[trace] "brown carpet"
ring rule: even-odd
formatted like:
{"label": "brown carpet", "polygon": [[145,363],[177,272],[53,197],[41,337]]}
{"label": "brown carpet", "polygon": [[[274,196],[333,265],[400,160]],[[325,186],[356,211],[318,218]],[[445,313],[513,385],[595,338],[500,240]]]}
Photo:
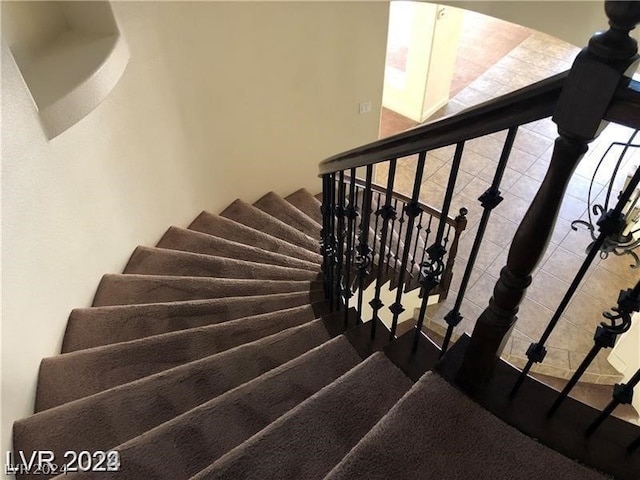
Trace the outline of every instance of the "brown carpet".
{"label": "brown carpet", "polygon": [[333,470],[327,477],[328,480],[379,479],[438,479],[465,480],[471,478],[479,480],[494,480],[498,479],[525,480],[540,478],[559,480],[601,480],[607,477],[579,465],[519,432],[480,407],[437,375],[428,372],[414,386]]}
{"label": "brown carpet", "polygon": [[289,412],[247,441],[225,455],[192,479],[196,480],[211,479],[226,479],[230,480],[249,479],[261,480],[272,479],[322,479],[331,469],[388,410],[410,387],[411,381],[381,353],[377,353],[308,400]]}
{"label": "brown carpet", "polygon": [[[522,478],[545,474],[551,478],[591,480],[600,477],[513,431],[435,377],[426,377],[416,386],[380,352],[363,361],[343,334],[331,339],[343,324],[344,312],[331,312],[320,283],[319,233],[322,220],[319,202],[307,190],[300,190],[283,199],[271,191],[252,206],[238,199],[219,216],[203,211],[188,228],[170,227],[155,247],[137,247],[122,274],[107,274],[100,281],[92,307],[71,311],[60,355],[43,359],[40,367],[34,415],[14,423],[13,448],[28,458],[37,450],[52,450],[58,459],[68,451],[117,450],[120,455],[120,471],[70,473],[55,478],[93,478],[142,480],[217,479],[321,479],[327,475],[358,478],[470,478],[455,472],[471,473],[473,478]],[[401,245],[402,232],[393,230],[388,244]],[[535,455],[545,467],[528,460],[526,455]],[[368,448],[384,450],[368,458]],[[463,440],[477,447],[472,455]],[[447,456],[464,449],[465,456]],[[423,454],[426,447],[436,458]],[[511,453],[511,444],[522,450]]]}
{"label": "brown carpet", "polygon": [[98,287],[93,303],[94,307],[105,306],[156,303],[217,298],[225,298],[229,296],[245,296],[299,292],[310,292],[322,288],[320,284],[308,281],[286,281],[243,279],[231,279],[200,277],[190,277],[159,275],[108,274],[103,277]]}

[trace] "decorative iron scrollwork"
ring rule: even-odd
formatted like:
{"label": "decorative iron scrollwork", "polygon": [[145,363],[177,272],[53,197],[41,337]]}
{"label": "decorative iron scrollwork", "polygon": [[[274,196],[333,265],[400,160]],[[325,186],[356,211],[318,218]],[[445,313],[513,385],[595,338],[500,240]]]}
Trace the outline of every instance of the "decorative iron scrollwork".
{"label": "decorative iron scrollwork", "polygon": [[[640,238],[635,238],[640,231],[637,227],[640,220],[640,215],[637,211],[637,206],[640,201],[640,192],[636,191],[630,200],[628,205],[623,206],[626,212],[615,215],[613,210],[608,209],[614,184],[626,152],[630,148],[638,148],[640,145],[632,143],[639,130],[635,130],[631,136],[628,142],[612,142],[602,156],[594,172],[590,185],[588,197],[588,220],[576,220],[571,223],[571,228],[575,231],[580,226],[585,227],[589,232],[593,240],[587,248],[587,252],[592,248],[598,237],[592,214],[599,218],[596,224],[599,231],[607,235],[599,250],[599,254],[602,259],[606,259],[611,254],[618,256],[629,255],[634,261],[630,268],[640,268],[640,258],[634,250],[640,246]],[[603,204],[595,204],[592,200],[592,191],[597,174],[607,155],[614,146],[622,146],[623,148],[612,171],[606,190],[606,195]]]}
{"label": "decorative iron scrollwork", "polygon": [[378,215],[384,219],[385,221],[394,220],[396,219],[397,213],[395,209],[392,205],[385,205],[375,212],[376,215]]}
{"label": "decorative iron scrollwork", "polygon": [[372,250],[368,244],[361,244],[356,247],[356,255],[354,261],[356,266],[362,275],[369,275],[371,272],[370,268],[371,268],[373,261]]}
{"label": "decorative iron scrollwork", "polygon": [[445,264],[443,260],[446,250],[440,243],[435,243],[426,250],[428,257],[428,259],[420,264],[420,284],[423,289],[423,294],[428,295],[439,283],[441,274],[445,271]]}
{"label": "decorative iron scrollwork", "polygon": [[617,307],[613,307],[610,312],[603,312],[603,316],[610,322],[602,322],[600,326],[616,335],[620,335],[626,332],[631,328],[632,322],[632,313],[640,311],[640,280],[634,288],[620,291]]}

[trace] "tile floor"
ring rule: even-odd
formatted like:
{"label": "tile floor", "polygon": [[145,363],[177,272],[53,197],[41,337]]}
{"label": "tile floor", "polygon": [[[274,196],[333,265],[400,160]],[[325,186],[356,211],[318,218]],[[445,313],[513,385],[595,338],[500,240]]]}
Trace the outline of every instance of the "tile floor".
{"label": "tile floor", "polygon": [[[572,178],[549,246],[542,261],[535,270],[533,282],[520,309],[518,323],[504,354],[514,364],[522,366],[526,360],[525,352],[530,343],[539,337],[579,268],[591,238],[585,230],[572,231],[570,221],[587,217],[587,197],[592,174],[603,152],[611,141],[626,141],[632,132],[624,127],[610,126],[594,142]],[[501,188],[505,200],[493,212],[461,309],[464,319],[457,331],[472,332],[475,321],[486,306],[501,269],[505,264],[510,242],[545,174],[550,161],[556,128],[549,118],[520,127]],[[605,259],[597,258],[549,340],[547,361],[534,370],[540,373],[567,379],[593,344],[593,334],[603,312],[615,305],[619,290],[628,288],[638,280],[638,271],[629,268],[630,258],[612,257]],[[436,117],[456,112],[568,69],[578,49],[562,41],[534,31],[458,93]],[[436,332],[442,323],[442,318],[453,306],[482,210],[477,199],[490,185],[506,132],[502,132],[467,142],[456,184],[453,208],[465,207],[469,210],[467,231],[462,237],[450,296],[444,302],[429,307],[427,317]],[[420,199],[436,207],[441,206],[450,170],[454,146],[429,152]],[[582,379],[587,382],[611,384],[620,380],[620,375],[606,360],[605,350]],[[398,161],[397,190],[410,195],[416,162],[415,157]],[[602,199],[613,154],[601,168],[593,188],[592,196]],[[621,172],[640,162],[640,150],[629,156]],[[376,182],[384,183],[387,169],[380,165],[376,170]]]}

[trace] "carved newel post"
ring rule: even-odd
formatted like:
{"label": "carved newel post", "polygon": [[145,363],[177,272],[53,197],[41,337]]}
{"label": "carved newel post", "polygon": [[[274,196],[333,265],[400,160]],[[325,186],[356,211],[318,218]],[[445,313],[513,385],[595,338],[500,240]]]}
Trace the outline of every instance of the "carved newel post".
{"label": "carved newel post", "polygon": [[577,165],[588,149],[588,145],[606,125],[603,117],[624,75],[638,61],[637,42],[628,34],[640,20],[640,2],[628,1],[605,1],[605,11],[609,19],[610,30],[595,34],[584,49],[577,56],[561,93],[553,118],[558,127],[559,136],[556,140],[549,168],[542,184],[519,227],[510,248],[506,266],[502,269],[488,306],[478,319],[456,381],[464,388],[473,389],[482,384],[492,372],[516,321],[519,306],[532,280],[531,275],[547,248],[567,186]]}

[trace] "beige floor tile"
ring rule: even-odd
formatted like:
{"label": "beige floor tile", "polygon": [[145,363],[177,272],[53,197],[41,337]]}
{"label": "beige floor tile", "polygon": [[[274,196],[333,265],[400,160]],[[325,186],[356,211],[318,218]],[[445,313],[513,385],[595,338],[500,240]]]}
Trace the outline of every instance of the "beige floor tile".
{"label": "beige floor tile", "polygon": [[[460,291],[460,287],[467,265],[467,261],[463,258],[458,258],[454,267],[454,272],[450,289],[451,295],[456,295]],[[482,276],[484,272],[478,268],[472,268],[466,290],[472,288],[477,280]]]}
{"label": "beige floor tile", "polygon": [[487,168],[495,170],[497,163],[490,159],[472,150],[466,149],[463,154],[460,165],[460,170],[467,172],[471,175],[478,176],[480,172]]}
{"label": "beige floor tile", "polygon": [[455,97],[456,101],[460,102],[468,106],[472,106],[480,104],[492,99],[496,95],[482,91],[477,90],[471,86],[469,86],[463,90]]}
{"label": "beige floor tile", "polygon": [[566,193],[574,197],[583,201],[587,201],[589,197],[589,192],[591,188],[591,198],[596,198],[605,186],[595,183],[591,187],[591,180],[579,175],[574,175],[568,185]]}
{"label": "beige floor tile", "polygon": [[518,319],[514,328],[528,337],[537,340],[542,334],[548,322],[551,318],[553,313],[550,309],[532,300],[527,295],[521,304],[517,316]]}
{"label": "beige floor tile", "polygon": [[477,199],[491,186],[490,183],[478,178],[475,178],[471,181],[470,181],[460,193],[465,196],[469,198],[473,198]]}
{"label": "beige floor tile", "polygon": [[[446,190],[450,179],[452,164],[450,163],[445,163],[438,171],[429,177],[429,181],[433,182],[445,188]],[[474,176],[466,172],[459,169],[457,173],[455,186],[454,187],[454,193],[458,193],[474,179]]]}
{"label": "beige floor tile", "polygon": [[519,75],[530,77],[536,80],[541,80],[547,78],[557,72],[553,70],[542,67],[535,63],[521,60],[511,55],[507,55],[495,64],[498,67],[503,68]]}
{"label": "beige floor tile", "polygon": [[602,313],[610,310],[611,306],[605,302],[583,292],[579,290],[574,296],[564,314],[571,323],[595,334],[596,327],[604,320]]}
{"label": "beige floor tile", "polygon": [[504,143],[490,136],[485,136],[470,140],[466,144],[466,148],[497,162],[499,160]]}
{"label": "beige floor tile", "polygon": [[509,192],[504,192],[503,195],[504,199],[501,203],[495,210],[495,212],[512,221],[519,224],[528,210],[530,204]]}
{"label": "beige floor tile", "polygon": [[504,248],[488,268],[485,269],[486,272],[494,277],[498,278],[500,274],[501,269],[506,265],[509,251],[507,248]]}
{"label": "beige floor tile", "polygon": [[492,242],[503,248],[509,246],[518,227],[518,224],[505,218],[498,212],[494,212],[488,222],[485,234],[484,239]]}
{"label": "beige floor tile", "polygon": [[446,162],[452,159],[455,152],[456,147],[455,145],[447,146],[432,150],[430,153],[440,159]]}
{"label": "beige floor tile", "polygon": [[430,153],[427,156],[425,163],[425,167],[422,180],[423,182],[429,179],[430,176],[434,174],[447,162]]}
{"label": "beige floor tile", "polygon": [[544,180],[548,170],[548,162],[542,159],[538,159],[526,170],[525,174],[530,177],[541,182]]}
{"label": "beige floor tile", "polygon": [[559,217],[569,221],[580,219],[587,209],[587,205],[586,201],[580,200],[570,196],[565,196],[559,211]]}
{"label": "beige floor tile", "polygon": [[575,352],[584,354],[590,350],[593,345],[593,333],[578,327],[565,320],[565,317],[561,317],[558,323],[549,338],[548,347],[552,347],[565,349],[571,352]]}
{"label": "beige floor tile", "polygon": [[538,157],[544,153],[549,147],[553,145],[553,141],[547,137],[523,128],[518,131],[514,144],[514,147],[525,152]]}
{"label": "beige floor tile", "polygon": [[560,244],[561,247],[575,254],[584,255],[588,246],[594,241],[589,231],[582,227],[578,227],[577,230],[570,229],[563,240]]}
{"label": "beige floor tile", "polygon": [[510,190],[510,192],[528,202],[532,202],[540,187],[541,182],[530,177],[524,174],[514,184]]}
{"label": "beige floor tile", "polygon": [[[493,263],[503,250],[503,247],[496,244],[485,238],[482,243],[475,262],[475,267],[484,271]],[[466,253],[465,257],[468,261],[469,252],[464,252]]]}
{"label": "beige floor tile", "polygon": [[[500,191],[509,191],[514,184],[523,174],[508,167],[506,167],[504,172],[500,186]],[[494,165],[489,165],[482,170],[477,176],[488,183],[492,184],[496,173],[496,168],[497,164],[492,164]]]}
{"label": "beige floor tile", "polygon": [[552,244],[560,244],[564,240],[571,230],[570,222],[561,218],[557,218],[554,230],[552,234],[551,241]]}
{"label": "beige floor tile", "polygon": [[558,135],[557,129],[557,125],[549,118],[545,118],[525,125],[522,128],[535,132],[548,138],[552,140],[556,139]]}
{"label": "beige floor tile", "polygon": [[569,284],[551,275],[544,271],[539,271],[533,280],[533,281],[527,292],[527,296],[531,299],[553,310],[555,310],[565,294],[569,286]]}
{"label": "beige floor tile", "polygon": [[445,194],[445,188],[438,184],[428,180],[425,182],[423,182],[420,194],[420,200],[428,205],[437,209],[441,209],[443,201]]}
{"label": "beige floor tile", "polygon": [[493,294],[493,290],[497,280],[498,279],[485,273],[476,281],[472,288],[469,289],[467,294],[466,299],[477,305],[488,305],[489,300]]}
{"label": "beige floor tile", "polygon": [[[640,279],[640,269],[632,268],[631,265],[635,265],[635,260],[629,255],[625,255],[617,256],[613,254],[609,254],[607,258],[601,260],[598,265],[609,272],[618,276],[625,280],[631,286]],[[636,253],[640,254],[640,250]]]}
{"label": "beige floor tile", "polygon": [[516,58],[526,63],[532,63],[552,72],[557,72],[566,70],[571,67],[571,63],[545,54],[545,50],[539,51],[533,50],[521,44],[510,52],[509,56]]}
{"label": "beige floor tile", "polygon": [[495,92],[501,88],[505,87],[506,84],[486,77],[483,75],[480,76],[468,86],[478,91],[494,95],[495,95]]}
{"label": "beige floor tile", "polygon": [[542,266],[542,271],[552,275],[569,284],[573,281],[584,260],[585,255],[578,255],[567,250],[559,246]]}
{"label": "beige floor tile", "polygon": [[527,76],[512,72],[505,68],[495,65],[491,69],[484,73],[484,77],[497,82],[503,83],[515,89],[518,89],[535,83],[536,79],[530,76]]}
{"label": "beige floor tile", "polygon": [[620,290],[625,290],[633,286],[628,280],[612,273],[599,266],[597,266],[592,274],[585,283],[582,290],[587,294],[599,299],[606,303],[616,305]]}
{"label": "beige floor tile", "polygon": [[521,173],[525,173],[535,162],[537,158],[537,156],[514,147],[511,152],[508,163],[509,167]]}

